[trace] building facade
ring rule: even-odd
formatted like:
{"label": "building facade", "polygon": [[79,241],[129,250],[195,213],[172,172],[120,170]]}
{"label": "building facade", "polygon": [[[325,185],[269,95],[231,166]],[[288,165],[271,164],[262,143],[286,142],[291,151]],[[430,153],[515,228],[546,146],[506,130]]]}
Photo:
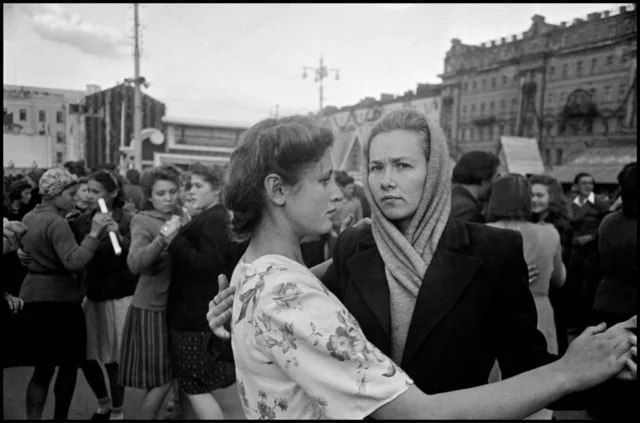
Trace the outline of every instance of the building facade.
{"label": "building facade", "polygon": [[155,166],[166,163],[175,165],[185,170],[193,163],[197,161],[204,163],[226,166],[234,149],[240,141],[243,134],[252,124],[241,122],[229,122],[225,121],[170,117],[162,117],[164,132],[164,140],[161,151],[154,151],[153,156],[153,165]]}
{"label": "building facade", "polygon": [[637,135],[636,65],[637,49],[637,14],[635,8],[620,7],[615,13],[607,12],[590,14],[584,19],[576,19],[569,26],[565,21],[558,25],[546,23],[544,16],[534,15],[531,27],[520,36],[513,35],[509,41],[505,38],[478,46],[464,44],[456,38],[446,55],[442,93],[441,124],[450,143],[452,153],[457,157],[467,151],[475,150],[498,151],[500,135],[528,137],[536,137],[546,168],[563,164],[563,159],[582,149],[636,143]]}
{"label": "building facade", "polygon": [[[85,98],[78,111],[79,117],[84,122],[85,140],[85,154],[87,166],[91,168],[103,163],[110,163],[121,164],[121,154],[128,162],[132,154],[131,147],[134,131],[133,127],[134,105],[134,88],[128,85],[121,84],[108,89],[93,93]],[[150,129],[162,130],[162,119],[166,112],[165,104],[142,92],[141,99],[143,133]],[[151,143],[149,139],[142,139],[142,162],[143,168],[153,165],[154,153],[164,151],[164,146]]]}
{"label": "building facade", "polygon": [[441,103],[441,84],[419,84],[415,92],[409,90],[399,97],[391,94],[381,94],[380,101],[370,97],[364,99],[355,105],[343,107],[339,109],[335,107],[324,108],[323,119],[333,129],[335,136],[334,146],[332,150],[333,169],[346,171],[359,181],[360,176],[360,169],[365,138],[372,125],[385,113],[405,107],[415,108],[425,113],[435,121],[439,122]]}
{"label": "building facade", "polygon": [[[10,149],[3,148],[5,156],[14,156],[14,161],[10,157],[6,160],[12,160],[15,167],[25,167],[25,161],[30,162],[28,168],[32,167],[34,162],[36,166],[45,167],[56,166],[70,159],[74,152],[70,142],[78,132],[73,120],[69,118],[69,108],[73,105],[79,103],[83,97],[87,95],[87,91],[9,85],[5,84],[3,90],[4,123],[3,128],[3,145]],[[21,151],[20,145],[25,146]]]}

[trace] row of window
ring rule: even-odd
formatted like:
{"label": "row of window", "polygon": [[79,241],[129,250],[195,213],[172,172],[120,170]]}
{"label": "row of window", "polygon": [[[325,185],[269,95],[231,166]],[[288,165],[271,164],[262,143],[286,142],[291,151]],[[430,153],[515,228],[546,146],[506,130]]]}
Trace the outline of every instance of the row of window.
{"label": "row of window", "polygon": [[[490,84],[490,89],[495,89],[498,87],[498,83],[501,82],[501,86],[503,87],[508,85],[510,81],[513,83],[517,82],[518,76],[514,75],[510,78],[503,74],[501,78],[494,76],[489,79],[485,78],[480,80],[480,88],[484,90],[488,88],[487,85]],[[585,60],[579,60],[575,62],[575,76],[578,77],[584,76]],[[597,73],[598,65],[598,59],[594,58],[590,60],[589,75],[593,75]],[[609,70],[614,63],[614,55],[608,55],[605,60],[605,70]],[[567,78],[569,75],[569,63],[562,64],[561,73],[562,78]],[[556,71],[556,66],[550,66],[548,70],[548,77],[552,79],[557,76]],[[628,63],[628,59],[627,56],[623,55],[620,60],[621,67],[626,67]],[[478,90],[478,80],[473,80],[471,83],[471,90],[475,91]],[[462,91],[465,92],[469,89],[469,82],[464,82],[462,86]]]}
{"label": "row of window", "polygon": [[[609,85],[603,87],[601,99],[596,97],[598,93],[596,88],[591,88],[588,90],[596,101],[607,103],[613,101],[613,87]],[[621,99],[625,96],[627,88],[627,84],[622,82],[619,86],[619,98]],[[550,92],[547,96],[547,106],[552,105],[556,97],[556,93]],[[558,98],[560,105],[564,105],[568,94],[568,92],[561,92]],[[503,99],[499,101],[501,111],[506,110],[507,104],[507,100]],[[492,112],[495,110],[496,102],[491,100],[488,104],[488,110]],[[516,110],[517,106],[517,99],[514,97],[511,101],[511,106],[512,110]],[[486,111],[487,103],[483,102],[479,106],[479,110],[481,113]],[[472,115],[476,113],[476,104],[470,104],[470,111]],[[464,117],[467,113],[468,109],[467,105],[462,105],[462,114]]]}
{"label": "row of window", "polygon": [[[19,109],[19,121],[23,122],[27,122],[27,109]],[[64,115],[62,111],[56,111],[56,123],[64,123]],[[42,123],[46,122],[46,111],[42,110],[39,110],[38,121]],[[4,109],[4,114],[7,114],[7,108]]]}

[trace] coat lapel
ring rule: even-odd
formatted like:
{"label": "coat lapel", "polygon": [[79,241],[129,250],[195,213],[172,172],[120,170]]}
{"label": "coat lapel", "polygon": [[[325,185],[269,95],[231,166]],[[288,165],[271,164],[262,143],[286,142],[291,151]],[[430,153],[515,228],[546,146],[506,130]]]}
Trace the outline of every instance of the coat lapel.
{"label": "coat lapel", "polygon": [[422,344],[426,341],[433,330],[441,320],[454,306],[463,293],[482,263],[479,259],[464,254],[458,250],[469,244],[467,233],[463,223],[455,219],[450,219],[445,230],[423,280],[416,302],[403,353],[402,367],[408,364]]}
{"label": "coat lapel", "polygon": [[384,263],[375,245],[375,241],[372,234],[361,241],[356,252],[353,257],[346,261],[346,265],[354,285],[364,300],[367,305],[375,315],[382,330],[384,330],[386,335],[390,336],[390,317],[389,290],[385,274],[385,270]]}

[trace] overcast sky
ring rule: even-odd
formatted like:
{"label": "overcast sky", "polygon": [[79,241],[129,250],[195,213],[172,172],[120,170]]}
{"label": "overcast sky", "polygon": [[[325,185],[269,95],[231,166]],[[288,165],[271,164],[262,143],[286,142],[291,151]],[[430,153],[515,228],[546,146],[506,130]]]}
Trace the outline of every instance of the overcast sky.
{"label": "overcast sky", "polygon": [[[140,9],[142,48],[141,73],[151,84],[146,93],[167,104],[167,115],[253,122],[270,115],[278,103],[280,115],[318,111],[319,91],[312,75],[302,79],[302,66],[317,67],[322,53],[327,67],[340,69],[340,80],[325,78],[325,105],[348,106],[367,96],[379,98],[380,93],[400,94],[415,89],[418,83],[439,83],[451,38],[460,38],[463,43],[478,44],[524,32],[529,28],[533,14],[545,15],[547,22],[556,24],[583,17],[594,11],[615,10],[622,4],[590,4],[185,4],[141,4]],[[133,77],[133,4],[3,4],[3,83],[84,90],[88,83],[108,88],[127,77]]]}

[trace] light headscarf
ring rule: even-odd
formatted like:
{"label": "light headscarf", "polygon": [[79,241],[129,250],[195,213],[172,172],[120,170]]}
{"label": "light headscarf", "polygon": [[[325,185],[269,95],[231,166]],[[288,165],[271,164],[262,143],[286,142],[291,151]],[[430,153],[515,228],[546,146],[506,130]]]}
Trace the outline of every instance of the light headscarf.
{"label": "light headscarf", "polygon": [[59,168],[54,168],[45,172],[43,176],[40,178],[39,185],[39,191],[43,198],[46,200],[52,199],[61,194],[65,189],[79,182],[77,176],[72,174],[65,169]]}
{"label": "light headscarf", "polygon": [[[369,182],[368,156],[364,159],[363,179],[366,196],[371,205],[372,213],[372,231],[381,256],[385,264],[385,271],[390,291],[390,300],[392,332],[392,358],[396,363],[400,364],[415,303],[423,278],[429,266],[450,215],[451,203],[450,159],[446,139],[441,128],[424,114],[414,109],[400,109],[383,116],[373,127],[371,131],[373,135],[397,129],[414,130],[408,126],[402,127],[409,121],[419,123],[420,131],[426,132],[429,143],[429,155],[426,180],[418,208],[410,223],[405,237],[393,223],[387,219],[373,197]],[[372,137],[369,135],[365,151],[368,152]],[[382,128],[384,132],[377,132]]]}

